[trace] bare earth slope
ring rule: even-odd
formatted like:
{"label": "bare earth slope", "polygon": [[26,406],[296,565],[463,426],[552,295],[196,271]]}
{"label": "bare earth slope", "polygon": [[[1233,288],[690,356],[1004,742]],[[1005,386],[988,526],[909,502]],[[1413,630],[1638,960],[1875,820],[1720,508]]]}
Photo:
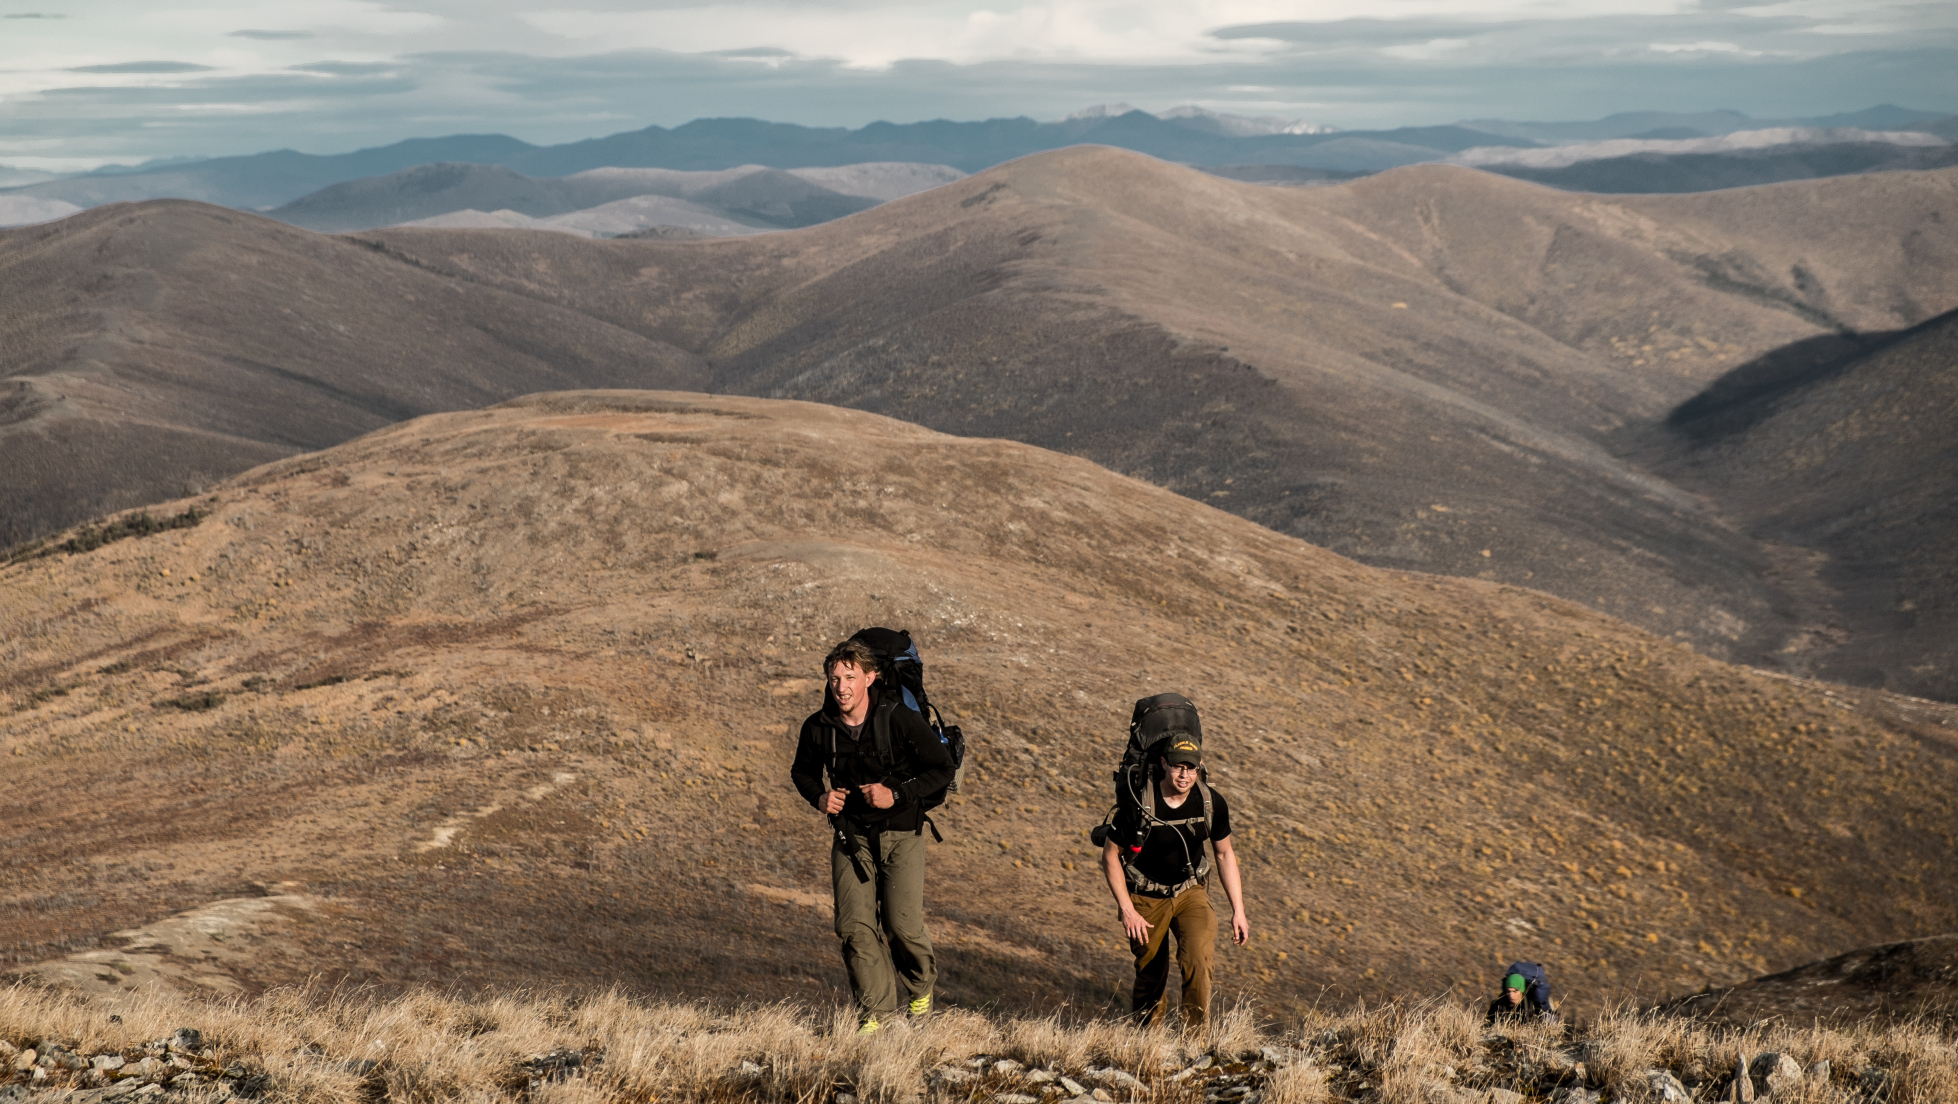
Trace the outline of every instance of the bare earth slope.
{"label": "bare earth slope", "polygon": [[1649,424],[1739,363],[1820,334],[1896,330],[1958,305],[1958,222],[1937,216],[1953,202],[1958,170],[1812,181],[1709,196],[1573,196],[1471,170],[1425,165],[1327,189],[1249,187],[1116,150],[1084,148],[1029,158],[832,225],[735,243],[595,247],[528,237],[385,231],[369,239],[431,268],[564,304],[701,354],[711,362],[713,389],[859,406],[962,434],[1010,437],[1081,455],[1371,563],[1524,583],[1575,598],[1720,655],[1770,661],[1803,626],[1797,604],[1772,581],[1773,559],[1700,503],[1610,451],[1625,427]]}
{"label": "bare earth slope", "polygon": [[1738,525],[1775,546],[1808,552],[1791,570],[1804,581],[1816,637],[1790,641],[1794,658],[1818,676],[1952,700],[1958,693],[1958,494],[1958,312],[1947,313],[1876,348],[1798,374],[1715,391],[1722,400],[1684,407],[1668,426],[1678,441],[1667,474],[1717,500]]}
{"label": "bare earth slope", "polygon": [[[103,986],[192,966],[251,988],[313,974],[384,984],[609,986],[724,1001],[836,996],[841,979],[826,916],[825,828],[785,778],[794,725],[819,702],[818,659],[832,641],[866,623],[909,627],[922,641],[936,698],[961,717],[971,738],[970,791],[943,811],[929,897],[949,1000],[1015,1009],[1101,1008],[1126,986],[1125,957],[1087,840],[1135,697],[1176,688],[1204,706],[1213,783],[1231,798],[1257,935],[1248,949],[1222,951],[1223,990],[1280,1011],[1328,999],[1481,988],[1513,958],[1548,961],[1581,1009],[1603,992],[1660,995],[1731,983],[1852,946],[1953,930],[1958,904],[1948,865],[1958,776],[1952,712],[1730,668],[1571,603],[1501,584],[1381,571],[1071,457],[998,440],[952,437],[834,406],[683,394],[589,393],[535,397],[486,411],[428,417],[250,472],[199,499],[202,525],[0,568],[0,740],[11,805],[0,834],[0,925],[13,966],[88,953]],[[249,961],[207,956],[159,921],[193,906],[227,917]],[[269,891],[271,907],[211,904]]]}
{"label": "bare earth slope", "polygon": [[703,378],[696,357],[662,343],[554,305],[421,271],[347,239],[326,237],[194,202],[162,201],[99,208],[54,224],[0,233],[0,340],[7,378],[0,387],[0,547],[115,510],[170,498],[279,456],[323,447],[420,413],[477,406],[541,388],[591,385],[698,386]]}

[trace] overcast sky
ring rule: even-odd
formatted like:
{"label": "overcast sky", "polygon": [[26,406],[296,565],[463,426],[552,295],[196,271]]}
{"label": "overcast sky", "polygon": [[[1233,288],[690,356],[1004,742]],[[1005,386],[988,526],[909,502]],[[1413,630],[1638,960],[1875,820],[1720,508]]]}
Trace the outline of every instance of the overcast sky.
{"label": "overcast sky", "polygon": [[168,156],[211,156],[286,147],[326,154],[418,136],[500,131],[541,145],[709,116],[747,116],[822,126],[1024,115],[1050,120],[1089,104],[1119,100],[1154,111],[1189,102],[1224,111],[1321,121],[1348,128],[1437,123],[1484,116],[1533,120],[1593,118],[1620,111],[1737,109],[1759,117],[1829,114],[1885,103],[1958,114],[1958,3],[1810,0],[1753,4],[1738,0],[1046,0],[744,0],[716,4],[591,0],[556,7],[517,0],[184,0],[0,0],[0,164],[65,170]]}

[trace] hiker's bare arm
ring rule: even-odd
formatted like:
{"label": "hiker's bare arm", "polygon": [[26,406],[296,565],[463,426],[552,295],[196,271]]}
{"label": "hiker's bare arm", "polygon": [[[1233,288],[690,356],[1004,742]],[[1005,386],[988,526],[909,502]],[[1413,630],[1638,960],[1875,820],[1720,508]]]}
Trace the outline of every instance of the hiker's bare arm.
{"label": "hiker's bare arm", "polygon": [[1231,921],[1232,941],[1239,946],[1247,942],[1250,929],[1244,908],[1240,874],[1232,842],[1229,836],[1213,841],[1219,873],[1232,910]]}
{"label": "hiker's bare arm", "polygon": [[887,786],[876,783],[872,783],[858,787],[874,807],[881,809],[891,808],[895,802],[893,791]]}
{"label": "hiker's bare arm", "polygon": [[823,803],[823,811],[828,814],[836,814],[842,811],[848,796],[848,789],[838,788],[828,792]]}
{"label": "hiker's bare arm", "polygon": [[1118,912],[1126,934],[1131,940],[1139,943],[1146,942],[1151,925],[1143,919],[1135,909],[1126,887],[1126,879],[1123,872],[1117,843],[1111,839],[1104,844],[1103,859],[1104,873],[1112,894],[1118,906]]}

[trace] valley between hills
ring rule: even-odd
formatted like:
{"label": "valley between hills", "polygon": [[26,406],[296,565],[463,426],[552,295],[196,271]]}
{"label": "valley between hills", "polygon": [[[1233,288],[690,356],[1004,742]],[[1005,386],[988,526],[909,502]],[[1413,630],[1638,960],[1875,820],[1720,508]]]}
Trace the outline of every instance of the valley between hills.
{"label": "valley between hills", "polygon": [[[1949,502],[1893,495],[1896,480],[1940,487],[1958,470],[1958,409],[1949,402],[1950,312],[1958,308],[1958,170],[1877,173],[1689,195],[1602,196],[1565,193],[1457,166],[1416,166],[1305,190],[1239,183],[1115,149],[1083,147],[1035,155],[820,226],[719,241],[591,241],[529,231],[397,229],[328,236],[190,202],[115,205],[0,235],[7,393],[0,397],[0,461],[21,475],[0,491],[0,542],[32,542],[91,517],[183,495],[263,462],[329,446],[415,416],[564,388],[655,388],[813,400],[873,411],[960,435],[1013,439],[1085,458],[1368,564],[1525,586],[1577,601],[1720,659],[1944,700],[1958,696],[1958,617],[1948,576]],[[1833,419],[1862,433],[1860,451],[1820,447],[1829,437],[1762,435]],[[1881,402],[1912,409],[1913,434],[1877,432]],[[1789,478],[1808,481],[1797,518],[1780,501]]]}
{"label": "valley between hills", "polygon": [[[1481,992],[1503,961],[1544,960],[1579,1016],[1616,1000],[1686,995],[1861,947],[1958,928],[1958,888],[1948,876],[1958,791],[1958,709],[1728,665],[1575,603],[1500,581],[1380,569],[1075,456],[814,403],[678,392],[578,391],[418,418],[246,472],[148,512],[175,527],[109,541],[87,529],[0,568],[0,754],[9,782],[0,903],[7,967],[104,994],[167,975],[246,994],[312,977],[399,989],[557,986],[719,1002],[842,999],[826,904],[826,831],[786,782],[794,725],[821,700],[816,664],[829,643],[866,623],[908,627],[921,639],[934,692],[971,737],[970,789],[944,809],[927,895],[949,1003],[1010,1013],[1105,1009],[1130,972],[1088,842],[1135,697],[1176,688],[1203,706],[1213,783],[1233,800],[1255,938],[1219,952],[1220,990],[1280,1014],[1331,1001]],[[763,313],[748,324],[778,332],[787,316]],[[158,921],[202,908],[209,923]]]}

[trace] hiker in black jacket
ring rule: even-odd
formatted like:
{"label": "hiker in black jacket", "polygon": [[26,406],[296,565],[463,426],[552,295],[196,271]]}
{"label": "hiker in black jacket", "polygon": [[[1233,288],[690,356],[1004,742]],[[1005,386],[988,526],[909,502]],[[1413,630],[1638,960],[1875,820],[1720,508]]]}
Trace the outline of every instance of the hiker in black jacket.
{"label": "hiker in black jacket", "polygon": [[925,864],[924,813],[919,799],[946,787],[955,772],[950,754],[918,713],[902,705],[899,694],[880,694],[881,660],[871,648],[855,639],[837,645],[823,661],[828,686],[824,706],[803,722],[791,774],[795,787],[814,808],[828,815],[833,829],[831,855],[835,929],[859,1011],[859,1034],[871,1034],[898,1012],[901,980],[908,1012],[916,1017],[929,1013],[936,974],[934,952],[922,919]]}
{"label": "hiker in black jacket", "polygon": [[1557,1024],[1562,1021],[1546,1000],[1531,992],[1531,983],[1520,973],[1509,973],[1504,979],[1502,991],[1489,1005],[1485,1018],[1485,1026],[1492,1026],[1500,1022]]}

